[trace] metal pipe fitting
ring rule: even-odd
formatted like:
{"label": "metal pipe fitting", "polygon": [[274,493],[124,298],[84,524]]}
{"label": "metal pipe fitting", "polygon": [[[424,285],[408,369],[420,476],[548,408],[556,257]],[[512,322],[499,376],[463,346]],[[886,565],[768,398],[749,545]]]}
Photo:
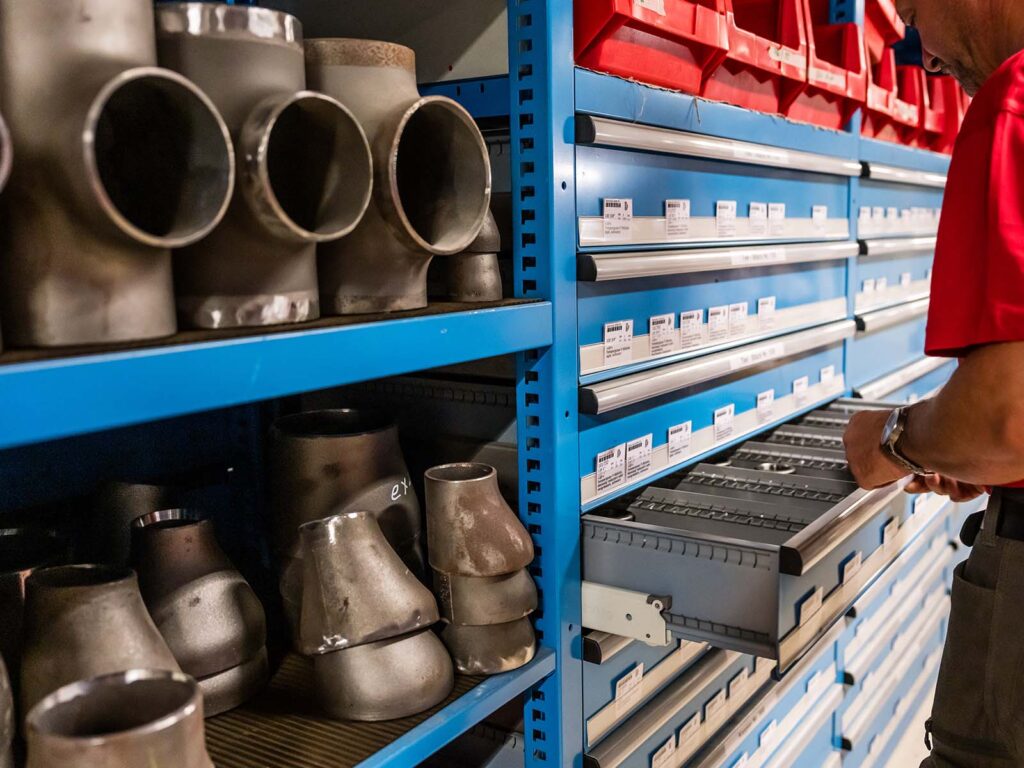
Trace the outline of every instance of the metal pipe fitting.
{"label": "metal pipe fitting", "polygon": [[90,523],[76,552],[80,556],[91,562],[120,567],[128,567],[131,559],[132,523],[136,518],[152,512],[173,507],[177,504],[177,490],[166,484],[120,481],[109,481],[100,486],[94,498]]}
{"label": "metal pipe fitting", "polygon": [[139,517],[132,524],[132,551],[141,593],[154,622],[183,671],[196,679],[205,696],[208,687],[217,690],[216,707],[207,700],[206,715],[213,716],[240,705],[260,691],[269,680],[266,647],[266,620],[263,607],[255,593],[224,553],[215,537],[212,523],[184,510],[162,510]]}
{"label": "metal pipe fitting", "polygon": [[157,43],[160,63],[194,80],[210,97],[229,125],[239,162],[239,180],[228,214],[220,225],[206,240],[174,253],[179,322],[190,327],[211,328],[270,325],[314,320],[320,315],[315,244],[338,239],[355,229],[370,203],[374,168],[365,132],[347,108],[331,97],[306,90],[301,23],[292,15],[264,8],[216,3],[188,2],[156,5]]}
{"label": "metal pipe fitting", "polygon": [[225,214],[234,183],[234,157],[228,130],[210,100],[195,85],[177,73],[157,68],[151,0],[0,0],[0,96],[19,157],[3,200],[7,211],[0,288],[5,332],[14,345],[45,346],[102,343],[167,336],[175,331],[170,249],[191,244],[209,233]]}
{"label": "metal pipe fitting", "polygon": [[385,42],[345,39],[313,39],[306,42],[307,75],[311,86],[336,98],[352,110],[370,140],[374,159],[374,201],[359,225],[347,239],[319,246],[321,303],[325,313],[342,314],[400,311],[427,306],[426,274],[432,256],[461,253],[478,235],[488,211],[491,187],[491,171],[487,149],[477,125],[466,110],[445,96],[421,97],[416,86],[414,52],[406,47]]}
{"label": "metal pipe fitting", "polygon": [[526,617],[506,624],[475,626],[461,626],[453,624],[446,624],[441,634],[442,639],[452,657],[456,670],[463,674],[480,675],[490,675],[510,671],[523,666],[533,659],[536,651],[536,638],[530,619]]}
{"label": "metal pipe fitting", "polygon": [[477,302],[500,301],[503,297],[502,280],[499,265],[498,255],[501,249],[501,243],[498,225],[489,209],[484,225],[476,239],[461,253],[446,258],[444,262],[448,297],[453,302]]}
{"label": "metal pipe fitting", "polygon": [[437,571],[465,576],[487,577],[508,574],[526,567],[534,558],[533,542],[522,523],[499,492],[496,469],[483,463],[458,463],[437,466],[425,471],[426,516],[429,564]]}
{"label": "metal pipe fitting", "polygon": [[314,656],[314,675],[319,703],[325,714],[332,718],[361,721],[381,721],[411,716],[430,708],[444,700],[454,687],[454,675],[451,658],[434,632],[428,629],[402,637],[389,639]]}
{"label": "metal pipe fitting", "polygon": [[24,648],[21,673],[21,692],[22,712],[29,712],[36,703],[64,685],[96,676],[138,668],[181,671],[173,655],[151,619],[140,593],[135,573],[130,570],[94,565],[74,565],[49,568],[35,572],[27,581]]}
{"label": "metal pipe fitting", "polygon": [[13,768],[14,764],[13,753],[13,745],[16,734],[14,701],[9,674],[3,659],[0,655],[0,768]]}
{"label": "metal pipe fitting", "polygon": [[430,626],[439,620],[438,608],[432,594],[409,570],[390,546],[373,516],[365,512],[350,512],[300,526],[304,572],[299,630],[300,652],[307,655],[322,654],[410,633]]}
{"label": "metal pipe fitting", "polygon": [[181,673],[140,669],[117,673],[71,683],[43,699],[28,715],[26,722],[28,749],[28,768],[108,768],[133,766],[188,768],[214,768],[206,750],[202,696],[195,682]]}
{"label": "metal pipe fitting", "polygon": [[470,577],[434,571],[434,590],[437,596],[442,619],[452,624],[477,626],[508,623],[527,616],[537,609],[538,601],[536,586],[526,569],[520,569],[510,574],[493,577]]}
{"label": "metal pipe fitting", "polygon": [[4,189],[9,178],[13,163],[13,151],[10,133],[8,126],[2,114],[0,114],[0,193]]}

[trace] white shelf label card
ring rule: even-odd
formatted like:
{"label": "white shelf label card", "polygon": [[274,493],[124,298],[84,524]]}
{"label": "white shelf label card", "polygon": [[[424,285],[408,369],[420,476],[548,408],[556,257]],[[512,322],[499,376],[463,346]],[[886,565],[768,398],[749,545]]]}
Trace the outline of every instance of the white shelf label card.
{"label": "white shelf label card", "polygon": [[625,199],[605,198],[603,202],[603,226],[605,238],[616,240],[629,240],[632,235],[633,203],[632,199]]}
{"label": "white shelf label card", "polygon": [[666,15],[664,0],[634,0],[634,8],[637,10],[644,9],[649,10],[662,16]]}
{"label": "white shelf label card", "polygon": [[900,276],[899,282],[900,286],[905,288],[910,286],[912,282],[912,274],[909,272],[903,272]]}
{"label": "white shelf label card", "polygon": [[881,206],[875,206],[871,208],[872,212],[872,219],[880,222],[885,220],[885,208]]}
{"label": "white shelf label card", "polygon": [[757,395],[757,415],[760,422],[766,422],[771,420],[774,415],[774,408],[775,390],[771,389],[762,392]]}
{"label": "white shelf label card", "polygon": [[729,305],[723,305],[709,308],[708,313],[708,317],[709,335],[711,340],[719,340],[727,338],[729,334]]}
{"label": "white shelf label card", "polygon": [[723,688],[717,692],[714,696],[707,701],[704,706],[705,720],[710,721],[720,714],[724,710],[727,698],[727,691]]}
{"label": "white shelf label card", "polygon": [[757,305],[757,312],[761,330],[772,329],[775,325],[776,301],[776,296],[768,296],[759,299]]}
{"label": "white shelf label card", "polygon": [[768,230],[770,235],[777,236],[783,234],[785,229],[786,209],[785,203],[769,203],[768,208]]}
{"label": "white shelf label card", "polygon": [[627,481],[633,480],[649,472],[651,465],[653,445],[653,434],[647,434],[628,443],[626,447],[626,477]]}
{"label": "white shelf label card", "polygon": [[828,217],[828,207],[823,205],[815,205],[812,209],[812,224],[815,231],[820,233],[825,231],[827,227]]}
{"label": "white shelf label card", "polygon": [[858,550],[841,564],[841,578],[840,583],[845,584],[854,578],[861,568],[863,559],[862,552]]}
{"label": "white shelf label card", "polygon": [[681,424],[675,425],[668,430],[668,446],[669,462],[672,463],[685,457],[690,451],[692,439],[692,421],[688,421]]}
{"label": "white shelf label card", "polygon": [[683,747],[686,742],[694,737],[699,733],[701,725],[701,717],[699,713],[690,717],[677,732],[677,741],[679,747]]}
{"label": "white shelf label card", "polygon": [[674,758],[676,751],[676,739],[674,734],[654,753],[651,759],[651,768],[671,768],[675,762]]}
{"label": "white shelf label card", "polygon": [[829,365],[820,369],[820,382],[825,385],[828,385],[832,383],[835,377],[835,365]]}
{"label": "white shelf label card", "polygon": [[599,494],[613,489],[624,483],[626,475],[625,444],[621,444],[596,455],[596,486]]}
{"label": "white shelf label card", "polygon": [[778,721],[773,719],[763,730],[759,737],[759,746],[767,749],[774,746],[778,727]]}
{"label": "white shelf label card", "polygon": [[798,609],[798,623],[800,627],[804,625],[822,608],[824,591],[822,587],[816,587],[812,593],[804,598],[800,603]]}
{"label": "white shelf label card", "polygon": [[731,697],[741,696],[747,687],[749,680],[749,672],[747,668],[744,668],[731,679],[728,684],[728,696]]}
{"label": "white shelf label card", "polygon": [[645,667],[643,662],[638,662],[634,668],[622,676],[616,681],[614,699],[616,706],[616,713],[619,717],[634,707],[639,700],[642,689],[640,687],[643,680]]}
{"label": "white shelf label card", "polygon": [[767,234],[768,230],[768,205],[762,202],[751,202],[749,205],[749,231],[752,236],[763,236]]}
{"label": "white shelf label card", "polygon": [[605,324],[603,329],[604,337],[604,366],[617,365],[632,361],[633,341],[633,320],[622,320]]}
{"label": "white shelf label card", "polygon": [[687,199],[673,199],[665,201],[666,229],[666,234],[668,238],[685,237],[690,235],[691,201]]}
{"label": "white shelf label card", "polygon": [[891,518],[885,525],[882,532],[882,537],[883,547],[889,549],[894,545],[899,528],[899,521],[895,518]]}
{"label": "white shelf label card", "polygon": [[745,334],[747,330],[748,306],[747,302],[729,304],[728,313],[728,330],[730,336],[740,336]]}
{"label": "white shelf label card", "polygon": [[734,200],[724,200],[716,202],[716,228],[717,236],[721,238],[734,237],[737,231],[736,225],[737,207],[737,202]]}
{"label": "white shelf label card", "polygon": [[732,437],[734,429],[735,404],[729,404],[714,411],[713,421],[714,427],[714,438],[716,443],[721,443],[726,441]]}
{"label": "white shelf label card", "polygon": [[803,376],[793,381],[793,392],[794,398],[798,406],[805,404],[808,398],[809,378],[808,376]]}
{"label": "white shelf label card", "polygon": [[888,282],[887,277],[882,276],[876,279],[875,284],[875,290],[878,292],[884,292],[888,287]]}
{"label": "white shelf label card", "polygon": [[887,207],[885,211],[885,218],[887,221],[894,222],[899,219],[899,212],[898,208],[894,207]]}
{"label": "white shelf label card", "polygon": [[876,280],[873,278],[863,279],[862,288],[862,292],[866,294],[870,294],[875,292],[876,288]]}
{"label": "white shelf label card", "polygon": [[872,211],[871,207],[867,206],[860,206],[858,214],[858,221],[862,223],[871,220],[872,216]]}
{"label": "white shelf label card", "polygon": [[675,317],[674,313],[650,317],[649,322],[650,355],[656,356],[674,351],[677,347],[678,337],[675,331]]}
{"label": "white shelf label card", "polygon": [[702,342],[703,310],[693,310],[680,313],[680,326],[679,333],[682,349],[687,349],[699,346]]}

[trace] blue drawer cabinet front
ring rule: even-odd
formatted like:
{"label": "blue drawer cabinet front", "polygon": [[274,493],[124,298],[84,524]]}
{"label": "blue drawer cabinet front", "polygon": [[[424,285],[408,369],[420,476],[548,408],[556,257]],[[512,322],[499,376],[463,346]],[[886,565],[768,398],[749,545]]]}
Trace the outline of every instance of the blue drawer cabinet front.
{"label": "blue drawer cabinet front", "polygon": [[[744,242],[792,242],[814,240],[849,239],[849,178],[785,170],[748,164],[592,146],[577,146],[576,156],[579,245],[584,248],[643,246],[647,247]],[[604,220],[606,200],[630,200],[632,219],[626,232],[609,229]],[[686,201],[689,218],[667,220],[666,201]],[[767,218],[768,205],[773,207],[776,218]]]}
{"label": "blue drawer cabinet front", "polygon": [[[847,317],[846,285],[847,261],[827,262],[708,272],[609,282],[581,282],[578,287],[579,315],[580,370],[586,382],[718,350]],[[604,345],[606,325],[632,321],[633,348],[629,353],[611,358]],[[668,314],[669,336],[651,320],[664,324]],[[699,312],[698,327],[691,314],[695,311]],[[716,318],[725,317],[724,327],[718,325]]]}
{"label": "blue drawer cabinet front", "polygon": [[947,382],[955,370],[957,365],[956,361],[951,361],[938,369],[887,395],[886,399],[892,402],[905,403],[911,403],[930,396]]}
{"label": "blue drawer cabinet front", "polygon": [[[877,255],[862,253],[855,262],[853,278],[854,308],[857,314],[927,296],[930,290],[930,283],[934,252],[932,246],[922,250],[883,252]],[[932,242],[934,238],[908,238],[910,242]],[[862,241],[862,248],[871,249],[873,241]],[[877,241],[892,245],[898,240]]]}
{"label": "blue drawer cabinet front", "polygon": [[926,316],[919,314],[907,321],[877,331],[861,332],[847,342],[847,361],[846,374],[849,385],[855,389],[884,375],[891,373],[920,359],[924,350],[926,323]]}
{"label": "blue drawer cabinet front", "polygon": [[864,239],[921,236],[933,236],[937,233],[943,197],[941,189],[862,179],[859,185],[859,194],[856,200],[853,215],[856,219],[858,239]]}

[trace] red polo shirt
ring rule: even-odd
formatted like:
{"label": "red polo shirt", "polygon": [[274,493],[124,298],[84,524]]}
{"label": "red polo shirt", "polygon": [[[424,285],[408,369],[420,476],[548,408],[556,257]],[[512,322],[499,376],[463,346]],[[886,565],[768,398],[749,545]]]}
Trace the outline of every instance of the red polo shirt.
{"label": "red polo shirt", "polygon": [[[937,241],[931,287],[931,298],[926,337],[926,351],[929,355],[959,357],[976,346],[999,342],[1024,341],[1024,50],[1007,60],[984,84],[970,106],[957,141],[949,171]],[[1024,487],[1024,481],[1009,485]]]}

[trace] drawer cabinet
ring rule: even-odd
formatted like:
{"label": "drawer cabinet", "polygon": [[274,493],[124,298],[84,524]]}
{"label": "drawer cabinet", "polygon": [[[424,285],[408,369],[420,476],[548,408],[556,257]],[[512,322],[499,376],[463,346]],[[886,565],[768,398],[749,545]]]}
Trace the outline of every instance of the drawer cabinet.
{"label": "drawer cabinet", "polygon": [[916,360],[894,371],[854,388],[855,396],[870,400],[878,400],[882,399],[896,403],[909,403],[928,397],[941,388],[953,373],[957,364],[955,360],[921,356]]}
{"label": "drawer cabinet", "polygon": [[924,298],[929,296],[936,237],[931,236],[870,240],[860,240],[860,254],[856,260],[853,283],[854,289],[854,305],[857,315],[884,307]]}
{"label": "drawer cabinet", "polygon": [[915,171],[868,161],[865,165],[865,177],[860,180],[856,212],[858,238],[864,240],[880,238],[933,236],[937,233],[946,178],[945,172]]}
{"label": "drawer cabinet", "polygon": [[[929,299],[923,299],[858,314],[856,320],[858,329],[856,334],[847,344],[847,381],[855,389],[883,376],[897,372],[918,361],[923,357]],[[889,392],[882,392],[881,398],[889,398]]]}

